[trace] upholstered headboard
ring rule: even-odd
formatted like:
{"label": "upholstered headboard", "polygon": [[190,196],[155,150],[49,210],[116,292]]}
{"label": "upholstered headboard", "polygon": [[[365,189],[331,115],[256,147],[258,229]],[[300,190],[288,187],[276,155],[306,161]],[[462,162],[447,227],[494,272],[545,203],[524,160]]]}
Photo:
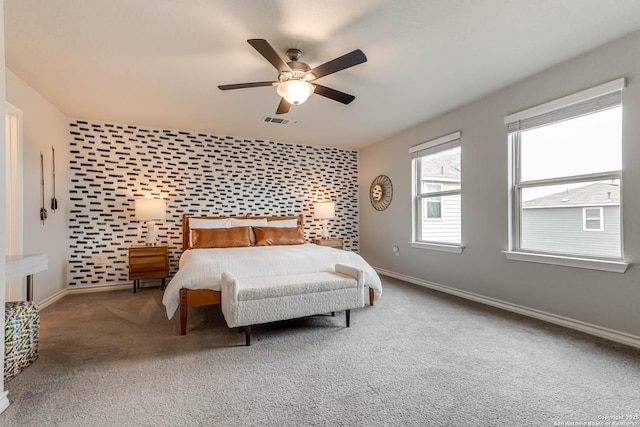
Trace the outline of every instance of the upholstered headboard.
{"label": "upholstered headboard", "polygon": [[191,230],[189,224],[189,219],[212,220],[217,220],[230,218],[241,219],[267,219],[267,221],[272,221],[296,219],[299,227],[303,227],[304,223],[304,219],[302,214],[295,216],[252,216],[248,214],[243,216],[188,216],[185,214],[182,215],[182,249],[184,251],[190,248],[190,240]]}

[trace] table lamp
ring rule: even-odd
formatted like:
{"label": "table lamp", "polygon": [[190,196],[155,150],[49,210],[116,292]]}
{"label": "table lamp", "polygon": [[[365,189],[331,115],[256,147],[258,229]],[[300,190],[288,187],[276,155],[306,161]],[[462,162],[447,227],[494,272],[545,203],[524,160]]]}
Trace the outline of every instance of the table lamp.
{"label": "table lamp", "polygon": [[328,224],[328,220],[335,218],[335,202],[328,201],[326,202],[317,202],[313,204],[314,208],[314,218],[322,220],[323,224],[322,237],[324,239],[329,239]]}
{"label": "table lamp", "polygon": [[166,219],[166,200],[162,199],[140,198],[135,198],[135,216],[137,220],[146,221],[147,229],[146,245],[155,245],[157,237],[155,227],[155,221],[161,221]]}

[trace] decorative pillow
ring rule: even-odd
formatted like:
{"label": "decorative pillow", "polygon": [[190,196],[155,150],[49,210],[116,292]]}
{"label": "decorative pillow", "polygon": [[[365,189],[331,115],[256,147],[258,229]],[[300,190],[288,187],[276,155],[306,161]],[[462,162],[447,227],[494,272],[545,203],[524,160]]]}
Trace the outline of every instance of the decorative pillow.
{"label": "decorative pillow", "polygon": [[[251,226],[249,227],[257,226],[267,226],[267,218],[257,219],[241,219],[231,218],[230,227]],[[251,227],[249,233],[251,245],[255,245],[256,241],[256,237]]]}
{"label": "decorative pillow", "polygon": [[296,218],[294,219],[288,219],[282,220],[276,219],[267,221],[266,227],[288,228],[294,228],[298,226],[298,219]]}
{"label": "decorative pillow", "polygon": [[223,219],[215,219],[193,218],[189,218],[189,228],[191,232],[189,236],[189,243],[191,247],[193,244],[193,229],[213,229],[228,228],[232,227],[230,219],[227,218]]}
{"label": "decorative pillow", "polygon": [[214,229],[216,228],[202,229],[192,229],[192,243],[191,248],[216,248],[239,247],[246,247],[250,246],[249,231],[250,227],[246,226],[242,227],[237,227]]}
{"label": "decorative pillow", "polygon": [[306,242],[302,228],[303,227],[252,227],[256,236],[256,246],[290,245],[306,244]]}

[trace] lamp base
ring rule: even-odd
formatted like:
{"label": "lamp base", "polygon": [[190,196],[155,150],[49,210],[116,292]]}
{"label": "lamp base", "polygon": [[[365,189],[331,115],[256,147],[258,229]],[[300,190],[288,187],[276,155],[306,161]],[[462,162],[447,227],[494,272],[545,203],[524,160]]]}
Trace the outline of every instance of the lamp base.
{"label": "lamp base", "polygon": [[328,220],[323,220],[323,227],[321,237],[323,239],[329,239],[330,237],[328,229]]}
{"label": "lamp base", "polygon": [[155,222],[151,221],[148,221],[146,225],[147,225],[147,232],[146,245],[149,246],[153,246],[155,245],[157,240],[157,236],[155,228]]}

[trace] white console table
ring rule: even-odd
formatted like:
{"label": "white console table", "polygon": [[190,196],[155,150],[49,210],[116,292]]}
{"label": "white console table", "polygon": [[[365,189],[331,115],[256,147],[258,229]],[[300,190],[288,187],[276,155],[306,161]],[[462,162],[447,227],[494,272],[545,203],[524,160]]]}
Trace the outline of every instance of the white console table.
{"label": "white console table", "polygon": [[34,255],[9,255],[5,257],[6,269],[6,282],[26,276],[27,278],[27,301],[33,301],[33,274],[43,271],[48,269],[48,254],[36,254]]}

